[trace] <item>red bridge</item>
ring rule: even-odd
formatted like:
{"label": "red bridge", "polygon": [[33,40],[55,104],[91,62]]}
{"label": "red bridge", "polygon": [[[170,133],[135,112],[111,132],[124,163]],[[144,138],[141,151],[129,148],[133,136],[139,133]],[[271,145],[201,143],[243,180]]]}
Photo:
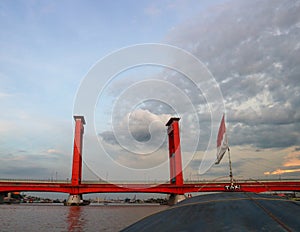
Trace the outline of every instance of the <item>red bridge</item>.
{"label": "red bridge", "polygon": [[177,201],[179,197],[186,193],[197,192],[214,192],[231,191],[258,192],[281,191],[300,191],[300,180],[287,180],[271,181],[263,180],[259,181],[247,180],[239,180],[236,185],[230,187],[229,182],[190,182],[184,183],[182,171],[181,156],[180,142],[178,118],[171,118],[166,125],[168,127],[169,149],[170,171],[170,183],[151,184],[129,183],[122,183],[94,182],[82,182],[82,144],[85,121],[83,116],[74,116],[75,122],[75,130],[73,155],[72,176],[71,182],[47,181],[22,181],[0,180],[0,192],[22,192],[26,191],[35,192],[61,192],[70,194],[68,204],[79,204],[82,200],[82,194],[93,193],[125,193],[129,192],[140,193],[163,193],[170,194],[174,201]]}

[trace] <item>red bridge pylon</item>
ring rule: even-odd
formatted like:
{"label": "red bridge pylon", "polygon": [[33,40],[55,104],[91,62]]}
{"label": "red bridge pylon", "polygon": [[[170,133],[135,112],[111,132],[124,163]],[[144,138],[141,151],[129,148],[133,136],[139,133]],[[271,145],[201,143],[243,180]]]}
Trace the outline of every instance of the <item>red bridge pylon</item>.
{"label": "red bridge pylon", "polygon": [[[85,120],[83,116],[74,116],[75,123],[74,142],[73,155],[72,172],[71,185],[75,187],[74,188],[78,187],[81,183],[82,175],[82,157],[83,139]],[[69,205],[80,205],[84,203],[82,196],[82,194],[70,194],[70,195],[66,204]]]}
{"label": "red bridge pylon", "polygon": [[[166,126],[168,127],[167,129],[169,145],[169,152],[170,174],[170,184],[178,186],[182,186],[183,184],[182,160],[181,155],[180,137],[179,126],[179,122],[180,118],[173,117],[167,122]],[[186,198],[184,195],[178,194],[171,194],[169,198],[169,204],[172,205]]]}

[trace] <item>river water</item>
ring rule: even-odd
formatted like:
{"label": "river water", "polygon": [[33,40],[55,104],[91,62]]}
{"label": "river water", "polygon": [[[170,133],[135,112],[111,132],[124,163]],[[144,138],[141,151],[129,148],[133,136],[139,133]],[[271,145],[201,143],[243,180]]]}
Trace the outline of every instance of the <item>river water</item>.
{"label": "river water", "polygon": [[43,231],[41,232],[50,231],[118,231],[139,220],[147,216],[168,208],[168,206],[152,205],[125,204],[117,205],[93,205],[77,207],[77,206],[68,207],[61,204],[15,204],[13,205],[0,205],[0,219],[1,223],[0,228],[0,232],[7,231]]}

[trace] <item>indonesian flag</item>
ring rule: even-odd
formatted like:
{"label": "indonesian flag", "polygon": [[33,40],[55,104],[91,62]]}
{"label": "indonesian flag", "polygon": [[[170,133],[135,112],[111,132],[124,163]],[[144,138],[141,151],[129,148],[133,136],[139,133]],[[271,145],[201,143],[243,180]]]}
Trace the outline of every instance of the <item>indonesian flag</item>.
{"label": "indonesian flag", "polygon": [[217,158],[215,162],[215,164],[219,164],[224,155],[228,148],[228,142],[226,132],[225,120],[225,116],[223,113],[223,115],[219,129],[218,133],[217,142]]}

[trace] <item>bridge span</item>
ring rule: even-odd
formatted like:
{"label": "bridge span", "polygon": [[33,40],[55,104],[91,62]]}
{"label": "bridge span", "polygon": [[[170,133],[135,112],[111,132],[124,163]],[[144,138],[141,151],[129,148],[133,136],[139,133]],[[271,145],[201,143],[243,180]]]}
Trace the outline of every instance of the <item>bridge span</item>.
{"label": "bridge span", "polygon": [[169,146],[170,178],[170,183],[109,183],[104,181],[100,182],[86,182],[82,181],[82,144],[85,121],[83,116],[74,116],[75,124],[75,130],[73,156],[72,175],[70,182],[62,181],[43,181],[21,180],[0,180],[0,192],[60,192],[70,194],[67,204],[80,204],[83,194],[94,193],[160,193],[171,194],[174,198],[174,204],[179,199],[183,199],[185,193],[200,192],[216,192],[231,191],[254,192],[291,191],[300,191],[300,180],[235,180],[235,185],[230,185],[230,181],[218,181],[188,182],[184,182],[182,170],[180,142],[179,127],[179,118],[171,118],[166,125],[168,134]]}
{"label": "bridge span", "polygon": [[[225,187],[229,185],[229,181],[212,182],[185,183],[181,185],[175,185],[167,183],[160,184],[154,183],[149,183],[145,184],[139,183],[82,183],[75,186],[70,183],[65,182],[50,182],[42,181],[44,182],[32,181],[0,181],[0,192],[57,192],[68,193],[72,195],[94,193],[127,193],[131,192],[138,193],[154,193],[177,194],[182,194],[196,192],[220,192],[229,191]],[[235,184],[239,185],[239,189],[235,189],[235,191],[252,192],[260,193],[258,192],[284,191],[300,191],[300,180],[259,181],[253,181],[237,180]]]}

